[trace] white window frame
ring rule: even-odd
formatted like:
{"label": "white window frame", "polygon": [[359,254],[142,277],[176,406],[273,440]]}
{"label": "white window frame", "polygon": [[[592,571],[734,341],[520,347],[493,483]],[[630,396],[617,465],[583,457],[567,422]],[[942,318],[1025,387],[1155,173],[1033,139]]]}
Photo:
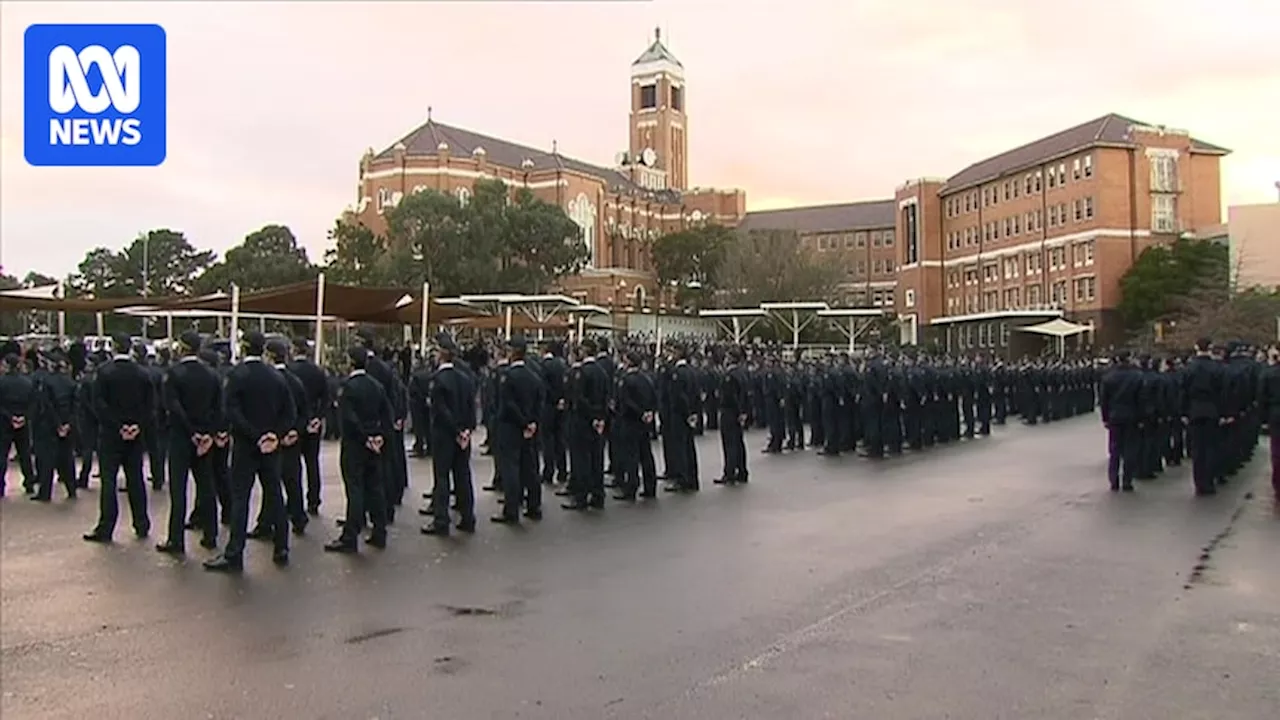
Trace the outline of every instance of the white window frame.
{"label": "white window frame", "polygon": [[904,305],[908,308],[914,308],[916,302],[915,289],[906,289],[904,293]]}
{"label": "white window frame", "polygon": [[1176,196],[1169,194],[1153,194],[1151,200],[1152,213],[1151,226],[1153,232],[1166,233],[1172,233],[1177,231],[1177,211]]}

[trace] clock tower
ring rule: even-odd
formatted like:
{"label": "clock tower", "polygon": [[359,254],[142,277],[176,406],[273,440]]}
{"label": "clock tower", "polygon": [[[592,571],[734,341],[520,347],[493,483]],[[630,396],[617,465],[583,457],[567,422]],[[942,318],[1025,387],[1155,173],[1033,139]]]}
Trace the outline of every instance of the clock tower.
{"label": "clock tower", "polygon": [[668,189],[685,190],[688,186],[686,101],[683,67],[661,41],[660,29],[655,29],[652,44],[631,65],[631,95],[629,163],[638,166],[641,184],[652,189]]}

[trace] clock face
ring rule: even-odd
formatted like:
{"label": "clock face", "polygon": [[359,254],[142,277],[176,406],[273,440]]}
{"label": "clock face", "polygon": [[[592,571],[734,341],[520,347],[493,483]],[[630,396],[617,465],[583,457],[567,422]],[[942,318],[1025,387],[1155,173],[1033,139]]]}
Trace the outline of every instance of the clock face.
{"label": "clock face", "polygon": [[656,162],[656,152],[651,148],[645,148],[642,153],[642,160],[646,166],[653,166]]}

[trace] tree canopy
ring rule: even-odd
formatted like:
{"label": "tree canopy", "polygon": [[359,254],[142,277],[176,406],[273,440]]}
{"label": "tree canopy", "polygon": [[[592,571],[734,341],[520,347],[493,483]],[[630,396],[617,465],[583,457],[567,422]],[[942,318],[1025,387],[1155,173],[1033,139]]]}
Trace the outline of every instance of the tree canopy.
{"label": "tree canopy", "polygon": [[727,251],[718,280],[719,291],[715,295],[717,304],[723,307],[753,306],[762,302],[803,300],[830,300],[834,298],[839,284],[843,278],[843,269],[838,264],[826,263],[811,250],[804,248],[798,233],[789,231],[759,230],[740,234]]}
{"label": "tree canopy", "polygon": [[1224,245],[1202,240],[1179,240],[1169,245],[1156,245],[1145,250],[1120,280],[1121,298],[1118,308],[1124,321],[1133,329],[1146,329],[1157,321],[1178,311],[1182,300],[1204,289],[1227,290],[1228,276],[1228,248]]}
{"label": "tree canopy", "polygon": [[696,303],[720,290],[725,259],[735,243],[734,232],[720,225],[708,224],[692,227],[659,237],[653,244],[652,255],[658,281],[663,285],[674,285],[677,290],[677,301],[682,304]]}
{"label": "tree canopy", "polygon": [[211,265],[194,283],[198,293],[227,292],[234,282],[244,291],[268,289],[313,279],[320,271],[310,261],[304,248],[300,247],[293,233],[288,227],[274,224],[265,226],[247,235],[241,244],[227,251],[223,260]]}
{"label": "tree canopy", "polygon": [[416,286],[430,281],[433,293],[446,295],[508,291],[540,293],[555,281],[580,269],[589,257],[580,228],[559,207],[537,199],[531,192],[521,189],[512,197],[501,180],[477,181],[468,201],[430,189],[407,195],[385,214],[388,227],[386,238],[380,238],[358,224],[340,220],[329,235],[336,245],[326,256],[326,261],[342,281],[370,285]]}

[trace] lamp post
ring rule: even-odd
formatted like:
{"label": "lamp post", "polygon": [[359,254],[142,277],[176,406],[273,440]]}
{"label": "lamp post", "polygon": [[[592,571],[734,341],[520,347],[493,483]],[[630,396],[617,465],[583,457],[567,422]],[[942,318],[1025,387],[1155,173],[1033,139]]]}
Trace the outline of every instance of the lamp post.
{"label": "lamp post", "polygon": [[[142,283],[141,294],[143,298],[149,297],[149,233],[143,233],[140,237],[142,244]],[[148,337],[148,329],[150,322],[150,316],[144,315],[142,319],[142,332],[144,339]]]}

